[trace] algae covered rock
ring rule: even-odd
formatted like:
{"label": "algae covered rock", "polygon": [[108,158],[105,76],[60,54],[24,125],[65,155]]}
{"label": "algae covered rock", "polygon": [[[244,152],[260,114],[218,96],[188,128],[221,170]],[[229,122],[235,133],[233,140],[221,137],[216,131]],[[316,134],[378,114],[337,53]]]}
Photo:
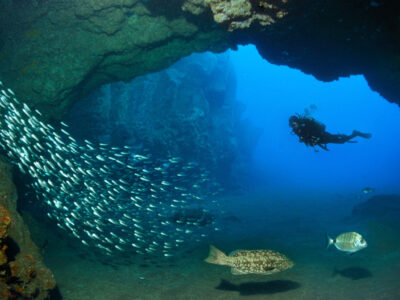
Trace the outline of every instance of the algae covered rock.
{"label": "algae covered rock", "polygon": [[17,195],[15,187],[12,181],[12,176],[11,167],[3,161],[0,160],[0,299],[48,299],[50,292],[55,288],[56,283],[52,273],[45,265],[37,247],[31,240],[29,231],[16,209],[17,203]]}
{"label": "algae covered rock", "polygon": [[[6,251],[8,247],[7,246],[4,241],[7,238],[8,232],[7,233],[11,220],[11,218],[9,213],[5,208],[0,205],[0,267],[5,264],[7,263],[7,258]],[[3,272],[0,272],[0,277],[2,273]]]}
{"label": "algae covered rock", "polygon": [[97,89],[103,84],[121,80],[126,81],[168,67],[180,58],[195,52],[211,51],[220,52],[241,44],[255,44],[264,58],[273,63],[299,69],[324,81],[331,81],[343,76],[363,73],[371,87],[390,101],[399,103],[400,62],[398,52],[400,22],[398,16],[398,5],[396,1],[335,1],[237,0],[178,0],[170,1],[148,0],[106,1],[78,0],[43,1],[10,1],[0,1],[0,59],[3,63],[0,69],[0,80],[16,92],[18,99],[22,99],[39,108],[49,117],[58,118],[65,114],[73,103]]}
{"label": "algae covered rock", "polygon": [[[120,80],[129,80],[134,77],[167,67],[180,58],[196,51],[207,51],[212,45],[215,50],[227,48],[223,30],[216,28],[201,28],[194,22],[184,17],[180,5],[173,3],[159,5],[137,0],[119,1],[114,0],[94,1],[63,0],[61,1],[0,1],[0,60],[7,63],[0,68],[0,80],[16,92],[17,97],[39,108],[50,117],[57,118],[66,113],[71,103],[88,94],[103,84]],[[166,6],[177,12],[173,15],[161,15],[159,9]]]}
{"label": "algae covered rock", "polygon": [[218,23],[225,24],[227,25],[229,31],[232,31],[240,29],[246,29],[251,27],[255,23],[260,26],[264,27],[275,23],[275,20],[283,18],[287,13],[285,10],[287,0],[275,1],[260,1],[240,0],[236,1],[222,0],[204,0],[210,7],[212,11],[214,20]]}
{"label": "algae covered rock", "polygon": [[9,213],[4,207],[0,206],[0,241],[6,238],[7,236],[7,231],[9,227],[11,220],[10,214]]}

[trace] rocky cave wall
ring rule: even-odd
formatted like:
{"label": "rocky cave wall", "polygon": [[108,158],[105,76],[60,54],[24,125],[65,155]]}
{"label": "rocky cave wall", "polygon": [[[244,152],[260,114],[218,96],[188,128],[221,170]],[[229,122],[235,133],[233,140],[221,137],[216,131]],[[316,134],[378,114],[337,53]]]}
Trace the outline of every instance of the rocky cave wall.
{"label": "rocky cave wall", "polygon": [[[64,0],[60,1],[0,1],[0,61],[5,62],[0,69],[1,80],[16,92],[17,96],[37,106],[50,117],[58,118],[66,112],[71,103],[96,89],[102,84],[131,78],[165,68],[180,58],[195,51],[200,52],[210,49],[222,51],[227,48],[229,42],[223,29],[213,28],[211,23],[204,29],[183,17],[181,10],[176,16],[163,15],[159,12],[152,12],[147,4],[137,0],[115,1],[111,0],[93,1]],[[161,5],[166,7],[167,1]]]}
{"label": "rocky cave wall", "polygon": [[38,107],[51,118],[59,118],[66,113],[71,104],[106,83],[124,80],[165,68],[180,58],[193,52],[212,51],[223,51],[238,44],[254,43],[263,57],[272,62],[300,69],[322,80],[333,80],[339,77],[354,74],[364,74],[372,89],[379,91],[387,100],[400,104],[399,8],[400,4],[396,1],[374,0],[326,0],[322,1],[266,0],[240,0],[233,2],[226,0],[97,0],[62,0],[58,1],[36,0],[32,1],[2,0],[0,4],[0,79],[9,87],[16,91],[18,97]]}
{"label": "rocky cave wall", "polygon": [[137,77],[128,83],[119,82],[106,85],[86,99],[77,102],[63,120],[70,126],[69,131],[75,138],[122,147],[128,145],[136,148],[137,153],[148,152],[160,158],[171,156],[182,158],[186,161],[195,161],[215,174],[219,182],[225,184],[238,182],[235,178],[245,175],[251,161],[252,151],[261,133],[260,129],[256,128],[246,119],[242,115],[245,109],[244,105],[236,100],[236,76],[229,59],[229,54],[215,54],[209,52],[186,57],[163,71]]}
{"label": "rocky cave wall", "polygon": [[56,282],[51,271],[46,267],[44,263],[38,247],[32,242],[30,233],[21,216],[17,210],[17,192],[12,180],[12,167],[6,163],[2,156],[0,159],[0,299],[50,299],[50,297],[55,291]]}

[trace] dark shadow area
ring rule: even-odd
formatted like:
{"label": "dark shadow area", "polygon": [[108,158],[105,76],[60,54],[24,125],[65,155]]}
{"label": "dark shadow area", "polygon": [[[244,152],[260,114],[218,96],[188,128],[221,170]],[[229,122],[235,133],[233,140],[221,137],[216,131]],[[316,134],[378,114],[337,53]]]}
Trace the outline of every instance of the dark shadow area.
{"label": "dark shadow area", "polygon": [[249,282],[238,284],[234,284],[226,280],[221,279],[221,283],[215,288],[219,290],[230,291],[235,291],[239,292],[243,296],[252,295],[269,294],[280,293],[299,288],[301,285],[297,282],[289,280],[276,280],[265,282]]}
{"label": "dark shadow area", "polygon": [[52,291],[51,289],[48,299],[51,300],[62,300],[63,298],[57,285]]}
{"label": "dark shadow area", "polygon": [[5,255],[7,256],[9,261],[15,261],[16,257],[16,256],[20,251],[20,249],[16,241],[15,241],[10,237],[9,236],[5,239],[4,240],[4,245],[6,245]]}
{"label": "dark shadow area", "polygon": [[367,269],[359,267],[348,267],[350,268],[345,268],[341,270],[339,270],[335,268],[332,274],[332,276],[336,276],[338,275],[354,280],[364,279],[365,278],[372,277],[372,273]]}

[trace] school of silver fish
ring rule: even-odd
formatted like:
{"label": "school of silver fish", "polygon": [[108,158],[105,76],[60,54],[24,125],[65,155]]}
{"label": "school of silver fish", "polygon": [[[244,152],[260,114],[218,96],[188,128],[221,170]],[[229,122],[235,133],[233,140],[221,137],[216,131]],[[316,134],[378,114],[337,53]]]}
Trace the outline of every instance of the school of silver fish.
{"label": "school of silver fish", "polygon": [[31,187],[43,204],[49,218],[55,221],[58,227],[68,232],[88,247],[93,246],[110,255],[117,251],[126,251],[144,254],[148,253],[168,257],[173,255],[176,249],[182,247],[183,243],[198,241],[211,229],[218,230],[214,221],[206,228],[201,227],[200,221],[189,219],[175,220],[171,217],[178,212],[196,208],[205,214],[218,205],[214,197],[220,190],[217,183],[210,179],[210,174],[194,162],[184,162],[180,157],[154,158],[148,153],[135,153],[131,146],[113,147],[106,144],[95,144],[87,140],[79,143],[69,134],[67,125],[62,122],[54,127],[46,122],[40,111],[31,109],[28,105],[17,100],[12,90],[5,88],[0,81],[0,147],[10,160],[23,173],[28,175],[33,179]]}

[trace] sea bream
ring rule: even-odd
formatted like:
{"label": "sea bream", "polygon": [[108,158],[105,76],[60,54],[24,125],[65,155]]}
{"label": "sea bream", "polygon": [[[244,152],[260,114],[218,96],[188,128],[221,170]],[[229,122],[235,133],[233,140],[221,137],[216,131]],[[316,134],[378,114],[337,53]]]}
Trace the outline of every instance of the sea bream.
{"label": "sea bream", "polygon": [[332,239],[327,233],[326,236],[326,248],[329,248],[330,245],[334,245],[338,250],[351,254],[352,254],[367,247],[367,243],[366,241],[359,233],[355,232],[347,232],[339,235],[334,239]]}

